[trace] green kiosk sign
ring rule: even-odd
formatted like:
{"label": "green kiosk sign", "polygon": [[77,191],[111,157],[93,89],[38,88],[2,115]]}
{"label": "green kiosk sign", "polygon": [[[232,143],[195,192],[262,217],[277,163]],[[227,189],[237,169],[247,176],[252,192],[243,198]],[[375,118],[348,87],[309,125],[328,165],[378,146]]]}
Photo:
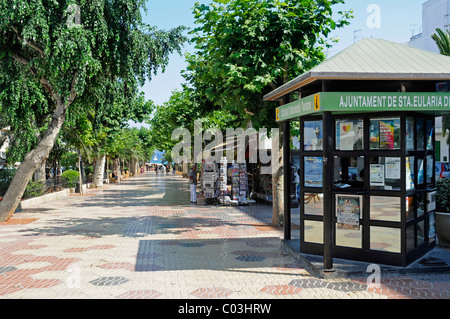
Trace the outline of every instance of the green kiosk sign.
{"label": "green kiosk sign", "polygon": [[373,92],[321,92],[282,106],[276,109],[276,121],[283,121],[307,115],[312,115],[323,111],[340,112],[367,112],[390,111],[421,111],[432,112],[439,114],[450,112],[450,92],[410,93],[397,93],[391,92],[385,93]]}

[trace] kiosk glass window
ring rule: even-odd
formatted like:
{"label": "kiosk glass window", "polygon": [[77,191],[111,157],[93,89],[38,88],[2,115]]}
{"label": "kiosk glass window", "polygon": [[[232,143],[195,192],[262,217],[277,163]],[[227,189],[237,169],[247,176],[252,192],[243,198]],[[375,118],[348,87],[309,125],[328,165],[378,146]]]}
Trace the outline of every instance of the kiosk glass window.
{"label": "kiosk glass window", "polygon": [[413,189],[415,188],[414,173],[415,175],[414,166],[414,156],[408,156],[410,157],[406,157],[406,189],[408,190]]}
{"label": "kiosk glass window", "polygon": [[433,140],[433,136],[434,124],[432,120],[427,120],[426,123],[426,148],[427,150],[431,150],[434,149]]}
{"label": "kiosk glass window", "polygon": [[414,124],[415,122],[413,117],[406,117],[406,150],[414,150],[415,148],[414,139],[415,135]]}
{"label": "kiosk glass window", "polygon": [[323,222],[310,220],[305,220],[304,223],[304,241],[307,242],[314,243],[323,244]]}
{"label": "kiosk glass window", "polygon": [[371,119],[369,133],[370,131],[370,150],[395,150],[400,149],[400,118],[383,118],[381,119]]}
{"label": "kiosk glass window", "polygon": [[315,121],[304,121],[304,141],[303,145],[304,147],[304,151],[323,151],[323,130],[322,128],[323,124],[321,120]]}
{"label": "kiosk glass window", "polygon": [[372,189],[391,190],[400,190],[401,180],[401,159],[398,157],[371,157],[370,170],[370,186]]}
{"label": "kiosk glass window", "polygon": [[400,197],[375,196],[370,196],[370,220],[388,221],[399,222],[401,221],[401,201]]}
{"label": "kiosk glass window", "polygon": [[406,248],[408,252],[414,249],[415,247],[415,225],[411,225],[406,228]]}
{"label": "kiosk glass window", "polygon": [[427,158],[426,165],[426,183],[432,183],[433,181],[434,162],[433,156],[434,155],[427,155],[426,160]]}
{"label": "kiosk glass window", "polygon": [[359,226],[361,227],[358,229],[354,229],[336,228],[336,245],[345,247],[358,248],[362,248],[362,240],[363,226]]}
{"label": "kiosk glass window", "polygon": [[323,216],[323,194],[321,193],[304,193],[304,214],[306,215]]}
{"label": "kiosk glass window", "polygon": [[418,171],[417,180],[417,184],[419,185],[423,184],[425,180],[424,179],[425,171],[424,164],[425,162],[423,158],[419,158],[417,161]]}
{"label": "kiosk glass window", "polygon": [[376,226],[370,226],[370,249],[373,250],[388,252],[399,253],[401,252],[401,229],[397,228],[382,227]]}
{"label": "kiosk glass window", "polygon": [[425,132],[425,122],[423,118],[418,118],[417,121],[416,134],[417,132],[417,150],[424,150]]}
{"label": "kiosk glass window", "polygon": [[341,120],[336,120],[335,124],[336,141],[335,139],[336,150],[347,151],[354,151],[363,149],[363,131],[364,133],[363,124],[363,120],[361,119],[354,120],[340,119]]}
{"label": "kiosk glass window", "polygon": [[406,220],[409,221],[414,219],[415,217],[414,209],[415,207],[415,197],[413,196],[407,196],[406,199]]}
{"label": "kiosk glass window", "polygon": [[340,188],[353,187],[363,188],[364,168],[364,157],[334,157],[334,178],[335,186]]}
{"label": "kiosk glass window", "polygon": [[304,187],[322,187],[322,178],[323,172],[322,157],[314,157],[304,156]]}

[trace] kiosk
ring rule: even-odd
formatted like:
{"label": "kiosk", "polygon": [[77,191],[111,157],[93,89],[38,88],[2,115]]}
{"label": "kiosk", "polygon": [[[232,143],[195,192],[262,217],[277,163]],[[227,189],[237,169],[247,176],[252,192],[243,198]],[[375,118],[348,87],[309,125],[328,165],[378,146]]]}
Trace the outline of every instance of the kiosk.
{"label": "kiosk", "polygon": [[[284,187],[285,241],[301,253],[323,255],[324,269],[333,269],[333,257],[405,267],[434,248],[435,244],[435,129],[435,117],[450,113],[450,92],[437,92],[447,86],[450,76],[450,57],[420,50],[379,39],[364,39],[295,79],[264,96],[265,101],[282,101],[276,111],[276,120],[283,126],[283,166],[290,167],[294,162],[300,169],[300,186],[299,209],[291,209],[289,194],[291,174],[284,174]],[[290,151],[290,124],[296,120],[300,128],[300,150]],[[295,92],[297,100],[288,102]]]}

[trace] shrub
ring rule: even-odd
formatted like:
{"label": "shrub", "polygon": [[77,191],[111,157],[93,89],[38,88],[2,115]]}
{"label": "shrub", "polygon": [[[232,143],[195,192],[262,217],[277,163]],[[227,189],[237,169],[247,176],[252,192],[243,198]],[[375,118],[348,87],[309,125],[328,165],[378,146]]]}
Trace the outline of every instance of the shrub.
{"label": "shrub", "polygon": [[70,188],[74,188],[76,185],[77,181],[79,181],[79,172],[78,172],[74,170],[67,170],[61,175],[62,183],[68,187]]}
{"label": "shrub", "polygon": [[441,178],[436,180],[436,186],[438,189],[436,193],[436,203],[437,211],[450,213],[450,179],[446,178]]}
{"label": "shrub", "polygon": [[22,198],[25,199],[29,198],[38,197],[44,194],[45,190],[45,186],[43,181],[42,180],[36,181],[30,180],[27,186],[23,196]]}

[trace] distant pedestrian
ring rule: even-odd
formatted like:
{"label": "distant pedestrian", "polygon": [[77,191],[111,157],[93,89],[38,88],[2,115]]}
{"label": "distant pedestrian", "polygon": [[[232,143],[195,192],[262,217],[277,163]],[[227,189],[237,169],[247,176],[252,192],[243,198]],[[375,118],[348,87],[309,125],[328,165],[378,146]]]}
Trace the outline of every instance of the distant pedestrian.
{"label": "distant pedestrian", "polygon": [[190,188],[190,199],[191,203],[197,203],[197,196],[196,192],[197,178],[196,166],[197,165],[193,164],[189,172],[188,176]]}

